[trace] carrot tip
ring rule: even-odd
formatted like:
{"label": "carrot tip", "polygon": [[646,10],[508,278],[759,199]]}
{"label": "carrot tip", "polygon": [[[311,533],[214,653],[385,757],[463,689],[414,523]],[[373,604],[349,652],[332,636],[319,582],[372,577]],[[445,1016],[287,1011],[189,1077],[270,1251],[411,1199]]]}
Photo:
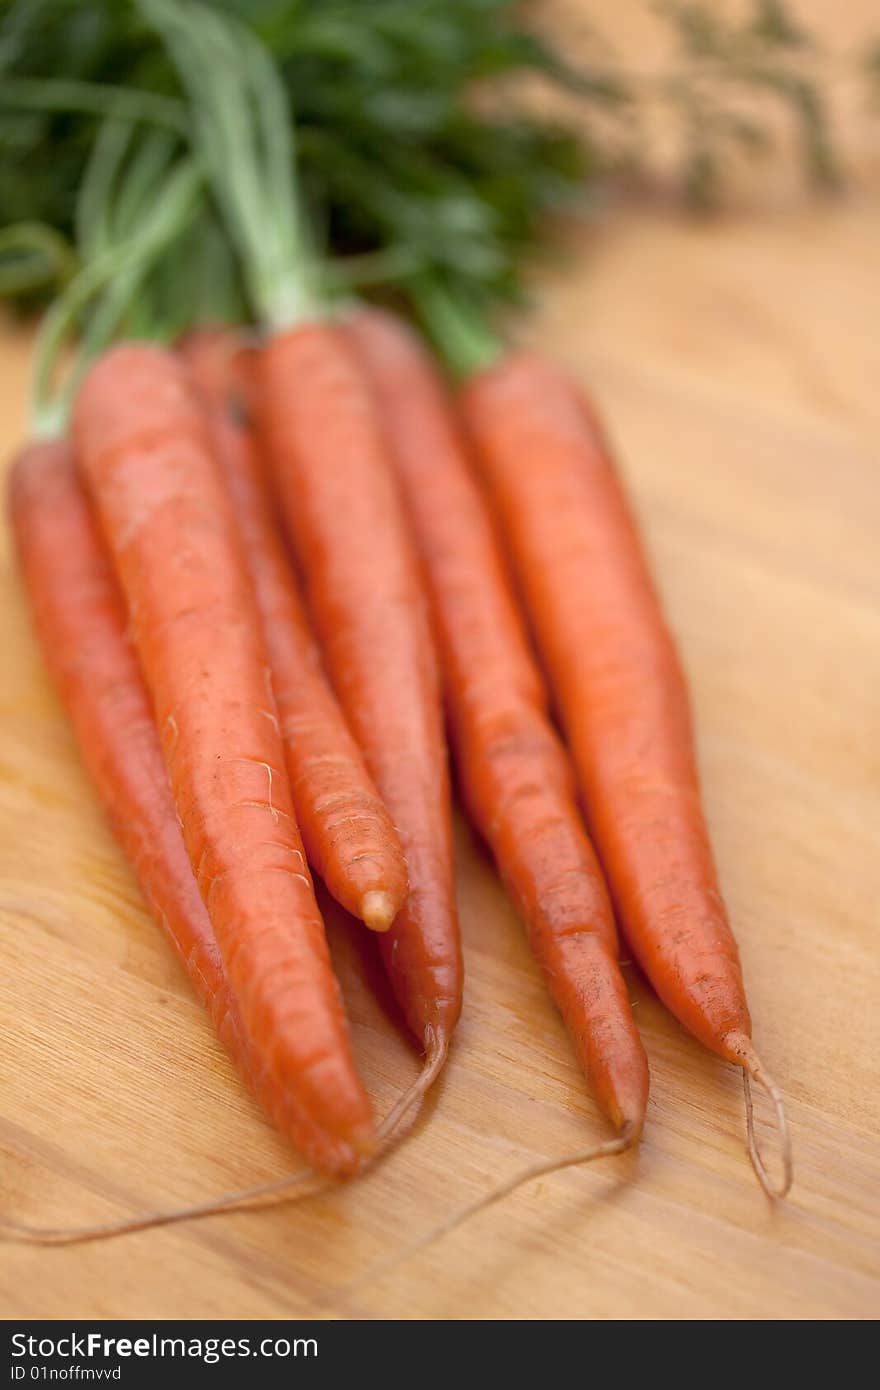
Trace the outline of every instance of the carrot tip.
{"label": "carrot tip", "polygon": [[385,932],[390,928],[396,915],[396,909],[394,900],[391,894],[383,890],[370,890],[363,895],[360,906],[360,917],[369,929],[379,932]]}

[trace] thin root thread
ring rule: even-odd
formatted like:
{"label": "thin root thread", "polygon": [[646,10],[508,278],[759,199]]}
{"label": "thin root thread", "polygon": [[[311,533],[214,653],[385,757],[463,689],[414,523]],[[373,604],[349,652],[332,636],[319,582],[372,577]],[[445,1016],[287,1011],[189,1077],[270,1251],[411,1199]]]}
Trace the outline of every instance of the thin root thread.
{"label": "thin root thread", "polygon": [[377,1280],[435,1244],[476,1216],[531,1182],[569,1168],[592,1162],[601,1158],[621,1155],[634,1146],[641,1135],[641,1126],[628,1121],[617,1137],[560,1158],[537,1161],[448,1218],[387,1262],[367,1272],[365,1276],[340,1291],[341,1296],[350,1297],[366,1287],[372,1287]]}
{"label": "thin root thread", "polygon": [[245,1189],[199,1204],[163,1212],[147,1213],[118,1221],[90,1226],[64,1228],[36,1227],[6,1219],[0,1220],[0,1240],[43,1246],[63,1246],[95,1242],[150,1229],[203,1219],[210,1216],[259,1208],[275,1204],[270,1200],[261,1199],[281,1198],[292,1189],[312,1181],[314,1187],[299,1194],[296,1201],[324,1191],[336,1185],[335,1180],[318,1178],[308,1170],[287,1177]]}
{"label": "thin root thread", "polygon": [[[744,1035],[734,1035],[728,1042],[742,1065],[746,1115],[748,1153],[757,1178],[766,1195],[772,1200],[781,1200],[788,1194],[793,1182],[793,1166],[791,1140],[783,1099],[779,1086],[764,1066],[751,1041]],[[757,1082],[766,1092],[774,1108],[782,1165],[782,1181],[774,1184],[760,1153],[756,1139],[751,1081]]]}
{"label": "thin root thread", "polygon": [[[202,1203],[161,1212],[144,1213],[117,1221],[81,1227],[37,1227],[0,1217],[0,1240],[40,1246],[63,1246],[96,1242],[142,1231],[220,1215],[262,1209],[292,1201],[298,1202],[339,1188],[342,1180],[317,1176],[308,1169],[294,1174],[217,1197]],[[418,1077],[399,1098],[379,1127],[378,1134],[380,1143],[376,1153],[358,1172],[358,1178],[372,1169],[402,1135],[401,1124],[415,1106],[419,1105],[442,1069],[448,1053],[448,1042],[430,1033],[424,1062]],[[293,1195],[296,1188],[305,1189]]]}
{"label": "thin root thread", "polygon": [[393,1135],[397,1132],[402,1121],[413,1108],[421,1103],[444,1066],[448,1053],[448,1040],[437,1038],[430,1026],[427,1032],[428,1045],[422,1070],[411,1086],[403,1093],[379,1127],[380,1153]]}

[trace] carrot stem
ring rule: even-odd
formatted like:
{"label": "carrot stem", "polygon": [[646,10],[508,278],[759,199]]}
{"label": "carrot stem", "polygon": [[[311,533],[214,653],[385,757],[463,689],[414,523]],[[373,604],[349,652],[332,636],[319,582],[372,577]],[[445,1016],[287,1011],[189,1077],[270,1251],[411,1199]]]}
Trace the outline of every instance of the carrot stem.
{"label": "carrot stem", "polygon": [[39,112],[82,113],[133,121],[142,121],[171,130],[184,137],[187,133],[187,115],[184,103],[172,97],[132,87],[71,79],[19,77],[5,73],[0,84],[0,107]]}
{"label": "carrot stem", "polygon": [[264,324],[274,328],[290,327],[315,311],[314,273],[294,175],[296,159],[292,121],[285,90],[270,55],[249,27],[194,0],[183,6],[176,0],[137,0],[141,12],[162,37],[191,100],[194,114],[194,143],[203,158],[218,202],[224,210],[231,234],[239,249],[251,300]]}
{"label": "carrot stem", "polygon": [[449,294],[437,280],[424,277],[414,283],[411,294],[428,334],[455,377],[464,378],[490,367],[502,356],[503,348],[500,338],[494,334],[478,310],[468,307],[458,298]]}
{"label": "carrot stem", "polygon": [[[90,363],[108,344],[150,264],[186,226],[193,213],[202,176],[197,164],[188,158],[178,162],[157,194],[151,189],[149,210],[143,208],[144,220],[139,229],[123,242],[110,244],[82,268],[55,302],[43,321],[37,345],[32,392],[32,435],[38,439],[54,438],[64,430],[76,390]],[[60,387],[52,389],[62,352],[88,305],[107,290],[109,296],[100,303],[98,317],[85,334]]]}

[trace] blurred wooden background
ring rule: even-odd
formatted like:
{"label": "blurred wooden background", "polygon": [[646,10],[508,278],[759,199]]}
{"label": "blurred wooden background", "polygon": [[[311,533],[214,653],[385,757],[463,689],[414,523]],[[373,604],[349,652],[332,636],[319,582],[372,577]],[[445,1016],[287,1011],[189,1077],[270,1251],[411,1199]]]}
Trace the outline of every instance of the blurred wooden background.
{"label": "blurred wooden background", "polygon": [[[45,1317],[860,1318],[880,1312],[879,900],[880,896],[880,199],[871,191],[873,146],[857,135],[854,187],[841,199],[811,203],[776,186],[709,222],[695,222],[662,205],[625,207],[573,232],[540,286],[528,336],[587,382],[608,418],[693,684],[706,799],[726,893],[742,949],[759,1046],[787,1092],[795,1150],[796,1188],[776,1210],[761,1195],[745,1157],[740,1078],[681,1033],[632,971],[632,993],[653,1066],[649,1124],[639,1155],[564,1173],[527,1188],[419,1255],[405,1256],[413,1240],[532,1159],[571,1151],[604,1131],[483,850],[459,826],[459,877],[468,974],[467,1008],[447,1075],[412,1138],[361,1184],[318,1201],[70,1250],[2,1249],[0,1312]],[[35,648],[4,535],[0,584],[0,955],[2,1210],[39,1222],[86,1222],[189,1201],[287,1172],[292,1160],[240,1087],[170,953],[148,917],[97,809]],[[330,924],[362,1068],[383,1111],[417,1064],[388,1007],[363,937],[336,918]],[[6,456],[22,437],[30,335],[8,323],[0,337],[0,441]],[[799,1],[843,43],[877,7]],[[619,42],[646,43],[639,7],[623,4],[607,19]]]}

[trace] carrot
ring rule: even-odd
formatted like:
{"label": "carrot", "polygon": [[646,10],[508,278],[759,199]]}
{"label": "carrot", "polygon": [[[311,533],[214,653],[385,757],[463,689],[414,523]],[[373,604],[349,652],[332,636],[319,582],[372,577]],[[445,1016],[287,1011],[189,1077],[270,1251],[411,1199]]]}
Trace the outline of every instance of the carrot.
{"label": "carrot", "polygon": [[474,478],[439,375],[415,335],[390,315],[364,310],[352,318],[349,329],[366,362],[378,398],[427,577],[444,678],[447,713],[461,788],[471,817],[492,848],[498,869],[529,931],[530,944],[603,1109],[628,1139],[637,1137],[643,1126],[648,1088],[647,1063],[619,966],[615,925],[602,873],[577,811],[573,772],[548,716],[544,686],[528,644],[493,529]]}
{"label": "carrot", "polygon": [[291,1095],[273,1080],[242,1024],[204,904],[200,897],[181,836],[147,692],[126,632],[127,615],[66,442],[54,441],[31,446],[19,455],[10,474],[10,503],[18,556],[44,658],[70,718],[80,753],[147,903],[172,944],[229,1055],[281,1133],[294,1143],[298,1135],[297,1111]]}
{"label": "carrot", "polygon": [[700,798],[685,682],[622,490],[591,408],[564,376],[532,355],[512,356],[472,377],[463,397],[465,415],[477,444],[481,471],[497,514],[576,764],[592,830],[624,932],[641,965],[665,1005],[704,1045],[745,1070],[750,1153],[765,1190],[773,1190],[754,1143],[748,1077],[766,1086],[775,1105],[786,1167],[779,1196],[790,1187],[791,1167],[781,1096],[755,1051],[737,947],[722,902]]}
{"label": "carrot", "polygon": [[254,368],[261,431],[306,587],[307,603],[337,697],[401,838],[410,881],[405,906],[378,946],[409,1026],[427,1048],[422,1083],[426,1086],[443,1062],[461,1008],[462,966],[453,885],[450,802],[439,685],[420,573],[368,384],[344,333],[326,319],[320,291],[327,277],[313,258],[299,189],[286,90],[264,46],[248,27],[203,5],[176,6],[171,0],[142,0],[145,16],[160,32],[191,104],[193,146],[234,241],[249,308],[269,339]]}
{"label": "carrot", "polygon": [[181,349],[207,410],[215,455],[230,492],[244,544],[270,663],[295,811],[309,861],[340,903],[374,930],[388,930],[407,893],[406,865],[399,839],[323,671],[275,519],[261,463],[241,411],[235,412],[236,355],[241,349],[234,333],[199,331],[187,337]]}
{"label": "carrot", "polygon": [[462,967],[453,880],[449,789],[438,675],[421,577],[373,399],[362,367],[341,328],[314,322],[270,338],[256,368],[262,433],[307,589],[307,597],[331,680],[403,843],[409,875],[410,895],[390,931],[378,938],[384,964],[407,1021],[431,1058],[442,1060],[461,1009]]}
{"label": "carrot", "polygon": [[111,348],[91,369],[78,393],[73,419],[75,446],[127,604],[136,649],[152,701],[183,837],[244,1024],[275,1082],[287,1088],[298,1109],[298,1145],[316,1168],[335,1174],[352,1172],[374,1144],[369,1102],[353,1067],[345,1017],[297,827],[259,620],[232,508],[209,448],[203,417],[182,364],[171,354],[143,343]]}

